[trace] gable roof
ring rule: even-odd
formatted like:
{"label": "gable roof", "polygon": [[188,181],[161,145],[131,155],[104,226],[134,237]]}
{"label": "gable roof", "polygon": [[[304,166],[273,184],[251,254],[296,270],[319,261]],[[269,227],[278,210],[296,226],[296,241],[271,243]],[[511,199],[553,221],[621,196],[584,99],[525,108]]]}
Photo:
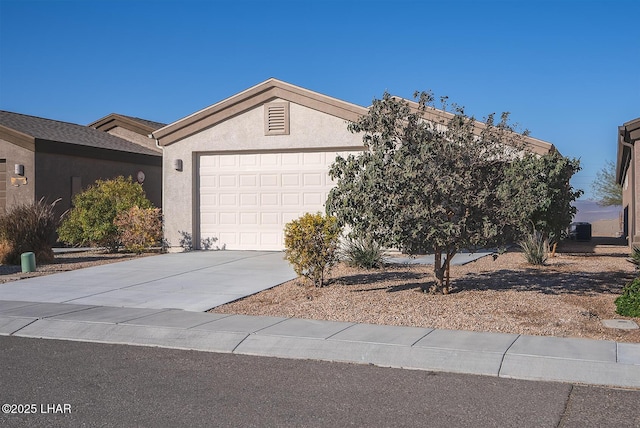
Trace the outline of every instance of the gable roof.
{"label": "gable roof", "polygon": [[197,112],[153,132],[152,137],[156,139],[161,146],[166,146],[187,137],[255,107],[274,99],[279,98],[350,121],[354,121],[368,112],[367,108],[356,105],[290,84],[276,79],[271,78],[259,84]]}
{"label": "gable roof", "polygon": [[[273,77],[259,84],[166,126],[151,133],[151,137],[156,139],[160,146],[169,145],[255,107],[277,98],[283,99],[349,121],[354,122],[360,117],[368,113],[368,108],[350,103],[278,80]],[[545,154],[556,150],[553,144],[527,136],[523,139],[530,150],[538,154]],[[436,109],[430,109],[426,114],[427,120],[437,121],[442,119],[447,120],[454,116],[451,113]],[[485,126],[482,122],[476,121],[476,129],[481,129]],[[417,109],[418,104],[412,101],[407,100],[413,109]]]}
{"label": "gable roof", "polygon": [[146,155],[161,156],[158,152],[146,147],[89,127],[76,124],[0,110],[0,137],[27,149],[34,151],[36,141],[59,143]]}
{"label": "gable roof", "polygon": [[156,130],[166,126],[167,124],[140,118],[114,113],[112,113],[88,125],[90,127],[106,132],[116,127],[121,127],[145,136],[147,136]]}

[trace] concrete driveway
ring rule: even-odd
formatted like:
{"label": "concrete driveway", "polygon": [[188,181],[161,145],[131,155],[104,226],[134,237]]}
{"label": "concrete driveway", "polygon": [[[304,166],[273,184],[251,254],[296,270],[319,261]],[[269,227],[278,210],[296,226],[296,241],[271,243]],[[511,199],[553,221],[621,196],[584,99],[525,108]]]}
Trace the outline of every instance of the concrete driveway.
{"label": "concrete driveway", "polygon": [[61,303],[70,303],[84,305],[158,309],[173,308],[191,311],[204,311],[275,286],[294,278],[295,274],[280,252],[238,251],[199,251],[194,252],[153,256],[122,262],[0,284],[0,300]]}

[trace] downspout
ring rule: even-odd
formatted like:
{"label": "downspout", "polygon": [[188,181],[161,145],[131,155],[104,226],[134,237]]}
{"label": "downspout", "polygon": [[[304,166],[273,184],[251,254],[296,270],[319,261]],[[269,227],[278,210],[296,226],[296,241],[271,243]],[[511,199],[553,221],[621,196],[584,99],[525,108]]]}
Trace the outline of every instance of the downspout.
{"label": "downspout", "polygon": [[635,167],[634,160],[634,145],[625,141],[624,136],[626,129],[623,127],[619,127],[619,140],[621,144],[625,147],[629,148],[630,151],[629,168],[626,173],[630,175],[632,181],[631,202],[631,208],[633,211],[633,220],[630,225],[629,236],[629,245],[633,248],[633,243],[636,232],[636,204],[635,206],[636,192]]}
{"label": "downspout", "polygon": [[154,137],[153,132],[147,136],[154,140],[156,147],[162,151],[161,172],[162,173],[161,178],[161,186],[162,214],[163,244],[164,247],[164,243],[167,242],[164,228],[165,224],[164,219],[164,210],[166,206],[164,186],[165,180],[165,174],[164,155],[164,151],[163,146],[159,145],[159,140]]}

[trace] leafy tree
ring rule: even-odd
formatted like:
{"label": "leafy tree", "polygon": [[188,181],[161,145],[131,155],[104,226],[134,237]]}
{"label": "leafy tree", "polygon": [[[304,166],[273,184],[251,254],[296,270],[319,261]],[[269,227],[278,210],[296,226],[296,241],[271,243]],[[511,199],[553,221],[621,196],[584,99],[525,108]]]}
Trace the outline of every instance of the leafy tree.
{"label": "leafy tree", "polygon": [[591,185],[595,196],[601,206],[609,206],[622,205],[622,187],[618,184],[616,176],[616,164],[611,161],[607,161],[605,165],[597,174]]}
{"label": "leafy tree", "polygon": [[76,195],[73,200],[73,207],[64,219],[58,231],[59,236],[61,241],[74,245],[95,245],[106,248],[113,252],[117,251],[120,244],[120,236],[118,227],[113,223],[118,214],[125,212],[135,206],[145,209],[152,207],[152,203],[146,198],[144,190],[140,184],[132,181],[131,177],[127,178],[121,176],[110,180],[97,180],[95,184],[83,192]]}
{"label": "leafy tree", "polygon": [[533,230],[542,233],[543,237],[552,241],[558,240],[571,223],[577,209],[571,204],[582,195],[583,191],[574,189],[570,184],[571,177],[581,169],[579,160],[565,157],[554,151],[541,156],[530,153],[526,153],[510,162],[505,168],[504,179],[499,188],[499,193],[507,216],[520,234],[525,235]]}
{"label": "leafy tree", "polygon": [[523,135],[516,133],[508,122],[508,114],[504,113],[498,122],[491,114],[481,127],[458,106],[448,120],[430,121],[425,119],[433,116],[433,94],[424,92],[416,95],[418,103],[414,105],[385,93],[381,100],[375,100],[367,115],[348,126],[352,132],[362,132],[366,150],[360,154],[337,158],[329,173],[338,183],[330,193],[327,203],[327,212],[336,216],[341,224],[347,224],[355,236],[368,236],[385,246],[397,248],[409,254],[435,253],[434,271],[435,285],[429,290],[433,293],[449,293],[449,266],[454,255],[462,249],[472,249],[505,243],[512,231],[496,189],[504,178],[505,160],[512,158],[523,146]]}

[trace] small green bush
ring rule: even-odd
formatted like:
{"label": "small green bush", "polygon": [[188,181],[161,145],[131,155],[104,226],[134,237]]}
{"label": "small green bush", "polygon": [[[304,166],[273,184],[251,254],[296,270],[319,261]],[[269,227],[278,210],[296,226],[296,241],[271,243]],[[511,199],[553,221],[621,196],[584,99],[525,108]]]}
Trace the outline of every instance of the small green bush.
{"label": "small green bush", "polygon": [[21,254],[25,252],[34,252],[37,264],[51,262],[54,258],[52,247],[55,242],[55,232],[59,222],[59,218],[55,213],[54,207],[58,201],[47,203],[42,199],[36,203],[19,205],[0,217],[0,240],[2,244],[0,248],[0,263],[17,265],[21,263]]}
{"label": "small green bush", "polygon": [[324,279],[337,260],[340,231],[336,218],[328,216],[324,217],[320,213],[314,214],[307,213],[298,219],[285,224],[285,257],[292,265],[297,275],[311,280],[315,286],[320,287],[324,286]]}
{"label": "small green bush", "polygon": [[131,177],[126,179],[122,176],[109,180],[97,180],[95,184],[83,192],[76,195],[73,200],[73,207],[64,219],[58,231],[60,240],[72,245],[93,245],[106,248],[113,252],[117,251],[120,244],[120,234],[114,221],[119,213],[125,212],[135,206],[143,209],[152,208],[152,203],[148,200],[142,187],[139,183],[132,181]]}
{"label": "small green bush", "polygon": [[118,228],[121,242],[127,251],[131,251],[139,254],[155,245],[159,243],[162,237],[162,220],[159,208],[142,208],[135,206],[128,210],[118,213],[114,221],[114,225]]}
{"label": "small green bush", "polygon": [[369,237],[355,239],[349,238],[344,241],[340,253],[341,257],[349,266],[370,269],[383,267],[385,263],[385,252],[381,245]]}
{"label": "small green bush", "polygon": [[624,287],[622,295],[615,300],[616,308],[617,313],[624,316],[635,317],[640,317],[640,278],[636,278]]}
{"label": "small green bush", "polygon": [[532,233],[527,233],[523,239],[519,243],[520,246],[528,263],[535,265],[544,265],[547,260],[549,251],[549,243],[540,232],[534,230]]}

